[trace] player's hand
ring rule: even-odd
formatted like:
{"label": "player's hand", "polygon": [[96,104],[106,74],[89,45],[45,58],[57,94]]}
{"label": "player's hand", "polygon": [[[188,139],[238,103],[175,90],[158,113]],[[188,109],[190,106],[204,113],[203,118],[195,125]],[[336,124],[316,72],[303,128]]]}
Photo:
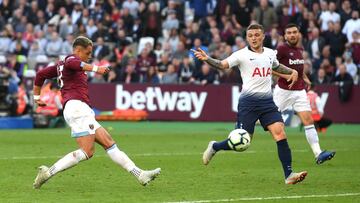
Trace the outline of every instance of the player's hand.
{"label": "player's hand", "polygon": [[111,70],[109,66],[99,66],[97,71],[95,72],[102,75],[107,74]]}
{"label": "player's hand", "polygon": [[197,50],[191,49],[191,50],[194,54],[196,58],[202,61],[204,61],[208,59],[208,54],[207,56],[206,52],[199,48]]}
{"label": "player's hand", "polygon": [[304,79],[304,81],[306,85],[306,89],[308,92],[311,88],[311,84],[312,84],[310,80],[306,79]]}
{"label": "player's hand", "polygon": [[298,79],[298,73],[297,71],[293,69],[291,74],[289,78],[288,77],[287,82],[292,82],[288,85],[289,89],[291,89]]}
{"label": "player's hand", "polygon": [[46,103],[39,99],[38,100],[34,100],[35,102],[38,106],[43,106],[41,107],[46,106]]}

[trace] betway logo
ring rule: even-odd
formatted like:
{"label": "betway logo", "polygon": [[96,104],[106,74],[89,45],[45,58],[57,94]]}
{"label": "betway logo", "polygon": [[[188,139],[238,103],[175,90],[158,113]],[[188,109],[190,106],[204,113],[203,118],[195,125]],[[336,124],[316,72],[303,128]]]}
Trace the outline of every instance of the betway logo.
{"label": "betway logo", "polygon": [[304,59],[294,59],[296,60],[289,59],[289,65],[293,65],[304,64],[305,63]]}
{"label": "betway logo", "polygon": [[128,91],[124,90],[122,85],[116,85],[116,109],[127,109],[131,108],[139,110],[158,111],[172,111],[176,110],[182,112],[190,112],[190,118],[194,119],[198,118],[201,114],[207,97],[207,92],[200,92],[202,93],[183,91],[178,92],[176,91],[162,91],[160,87],[148,87],[145,92],[140,90],[131,93]]}

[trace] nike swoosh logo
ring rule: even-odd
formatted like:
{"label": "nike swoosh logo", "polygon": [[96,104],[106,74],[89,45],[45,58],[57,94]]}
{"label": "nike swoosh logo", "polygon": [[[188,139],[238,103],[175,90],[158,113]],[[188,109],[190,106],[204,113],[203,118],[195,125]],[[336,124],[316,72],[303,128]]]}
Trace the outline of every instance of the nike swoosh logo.
{"label": "nike swoosh logo", "polygon": [[255,58],[250,58],[250,62],[251,61],[255,60]]}

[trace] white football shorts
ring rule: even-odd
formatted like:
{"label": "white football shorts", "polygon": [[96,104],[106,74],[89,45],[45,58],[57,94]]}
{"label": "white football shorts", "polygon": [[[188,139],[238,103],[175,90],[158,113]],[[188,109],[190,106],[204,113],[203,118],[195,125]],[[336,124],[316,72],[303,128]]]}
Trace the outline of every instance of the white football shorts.
{"label": "white football shorts", "polygon": [[89,107],[89,105],[79,100],[70,100],[66,103],[65,108],[63,113],[65,120],[70,127],[71,129],[71,136],[74,138],[85,136],[92,134],[95,134],[96,129],[97,129],[102,126],[95,120],[95,114],[93,110]]}
{"label": "white football shorts", "polygon": [[287,90],[280,88],[277,84],[274,89],[273,98],[275,103],[278,107],[281,112],[286,111],[284,110],[292,109],[296,112],[311,111],[310,103],[309,103],[306,92],[305,90]]}

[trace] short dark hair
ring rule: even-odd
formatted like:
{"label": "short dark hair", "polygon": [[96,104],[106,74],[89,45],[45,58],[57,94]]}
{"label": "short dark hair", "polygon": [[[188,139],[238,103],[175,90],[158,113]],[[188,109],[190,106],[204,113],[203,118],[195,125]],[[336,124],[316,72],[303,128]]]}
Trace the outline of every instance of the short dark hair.
{"label": "short dark hair", "polygon": [[288,29],[289,28],[296,27],[298,31],[299,29],[300,31],[300,29],[298,25],[293,23],[290,23],[286,25],[284,31]]}
{"label": "short dark hair", "polygon": [[78,47],[76,46],[80,46],[86,48],[89,46],[93,46],[93,42],[88,38],[83,36],[79,36],[74,40],[73,44],[73,48]]}
{"label": "short dark hair", "polygon": [[252,23],[254,24],[251,24],[248,26],[246,31],[256,29],[260,29],[264,34],[264,27],[262,25],[257,23]]}

